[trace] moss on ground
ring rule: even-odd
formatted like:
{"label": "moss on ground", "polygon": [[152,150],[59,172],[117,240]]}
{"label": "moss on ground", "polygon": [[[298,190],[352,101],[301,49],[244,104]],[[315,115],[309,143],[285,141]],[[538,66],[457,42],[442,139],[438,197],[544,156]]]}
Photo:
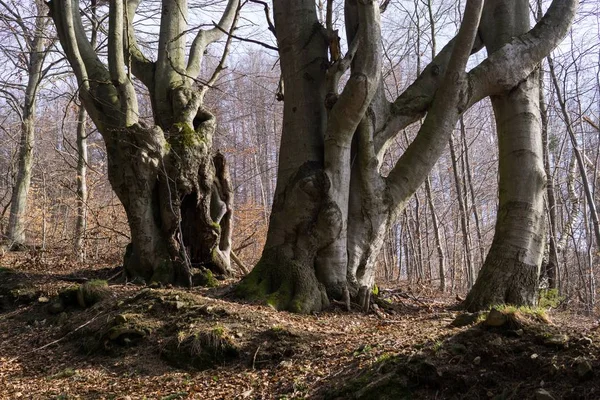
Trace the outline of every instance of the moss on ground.
{"label": "moss on ground", "polygon": [[194,328],[188,331],[182,330],[177,332],[175,336],[169,340],[162,352],[162,356],[168,361],[174,365],[181,368],[203,370],[211,368],[217,365],[236,358],[239,356],[239,350],[232,337],[229,330],[225,327],[217,324],[209,328]]}
{"label": "moss on ground", "polygon": [[77,301],[80,307],[85,308],[89,307],[110,296],[111,294],[107,281],[103,280],[92,280],[79,286],[77,292]]}

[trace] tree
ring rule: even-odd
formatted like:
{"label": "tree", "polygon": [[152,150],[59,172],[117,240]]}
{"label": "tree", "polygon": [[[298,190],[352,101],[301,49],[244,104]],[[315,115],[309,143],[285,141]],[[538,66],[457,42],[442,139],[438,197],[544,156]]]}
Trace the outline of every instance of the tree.
{"label": "tree", "polygon": [[[126,252],[124,265],[127,276],[158,282],[191,285],[191,266],[205,266],[223,275],[230,271],[232,205],[233,195],[226,163],[221,153],[213,156],[212,143],[216,128],[215,116],[202,105],[205,94],[223,68],[225,53],[219,66],[208,82],[197,84],[205,51],[210,44],[222,38],[235,22],[239,8],[239,0],[229,0],[219,22],[211,29],[199,29],[192,42],[186,60],[187,34],[196,28],[188,27],[188,5],[186,0],[165,0],[161,2],[160,22],[156,59],[152,61],[146,57],[136,38],[134,23],[140,0],[109,1],[106,58],[101,56],[87,38],[81,15],[85,14],[77,0],[52,0],[49,4],[60,42],[78,80],[81,101],[90,117],[102,135],[107,148],[109,182],[125,208],[131,233],[131,243]],[[140,118],[134,75],[147,90],[152,104],[153,122],[147,123]],[[92,0],[92,9],[96,8],[96,2]]]}
{"label": "tree", "polygon": [[[0,5],[3,9],[0,15],[0,21],[7,26],[7,30],[13,33],[12,40],[16,41],[18,51],[10,51],[9,59],[13,60],[14,66],[25,73],[27,81],[24,86],[19,82],[0,86],[0,94],[4,97],[10,97],[14,102],[19,104],[18,111],[21,124],[17,174],[12,192],[9,222],[6,235],[11,247],[18,248],[25,243],[26,212],[33,165],[33,153],[35,138],[35,132],[37,99],[41,83],[48,70],[43,68],[47,53],[46,48],[52,42],[47,39],[48,19],[44,16],[46,8],[43,1],[35,0],[33,15],[33,25],[28,22],[29,18],[21,15],[21,10],[15,3],[10,4],[0,0]],[[24,98],[22,102],[16,99],[11,89],[16,88],[23,92]],[[9,48],[2,46],[5,52]]]}
{"label": "tree", "polygon": [[[459,33],[433,60],[410,87],[391,103],[384,96],[381,83],[380,14],[377,2],[346,0],[344,7],[348,52],[342,56],[331,16],[332,1],[328,1],[326,27],[319,24],[314,0],[274,0],[274,19],[285,91],[283,125],[278,176],[267,240],[261,259],[254,269],[239,285],[238,293],[244,297],[265,300],[274,306],[300,312],[320,310],[332,299],[354,299],[360,304],[367,305],[369,289],[373,284],[374,264],[389,224],[397,219],[407,202],[425,179],[442,152],[460,115],[472,105],[489,95],[498,95],[512,88],[532,74],[540,62],[560,41],[567,32],[577,6],[578,1],[554,1],[546,15],[534,29],[496,49],[488,58],[468,73],[464,72],[469,55],[481,47],[476,39],[482,1],[468,1]],[[398,132],[427,115],[417,136],[386,177],[379,173],[382,158],[390,142]],[[349,68],[350,77],[339,94],[340,78]],[[482,25],[479,31],[494,30],[495,22]]]}

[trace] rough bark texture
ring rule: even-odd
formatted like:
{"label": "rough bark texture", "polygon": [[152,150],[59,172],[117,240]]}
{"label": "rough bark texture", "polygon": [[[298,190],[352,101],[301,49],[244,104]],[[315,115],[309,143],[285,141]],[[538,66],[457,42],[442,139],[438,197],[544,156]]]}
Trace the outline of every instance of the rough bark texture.
{"label": "rough bark texture", "polygon": [[[347,0],[344,5],[348,52],[343,56],[331,21],[324,26],[319,24],[314,0],[274,0],[274,16],[283,80],[285,84],[283,127],[277,186],[265,249],[257,267],[238,285],[238,293],[245,297],[268,302],[277,308],[305,312],[321,310],[332,299],[347,300],[350,296],[359,304],[368,307],[368,294],[373,283],[376,259],[387,228],[401,214],[409,199],[427,177],[446,145],[459,116],[473,104],[489,95],[501,95],[529,77],[543,57],[554,48],[567,31],[577,5],[577,0],[555,1],[547,14],[533,30],[518,38],[506,37],[502,46],[477,67],[465,74],[465,68],[469,55],[482,47],[476,37],[482,1],[468,0],[460,32],[434,59],[413,84],[391,104],[381,92],[379,12],[376,2]],[[386,178],[380,174],[381,159],[396,133],[427,115],[418,134]],[[351,72],[347,84],[338,93],[339,79],[349,67]]]}
{"label": "rough bark texture", "polygon": [[[539,81],[536,71],[511,90],[491,98],[496,121],[499,147],[499,206],[493,242],[477,281],[465,301],[467,308],[472,311],[484,309],[492,305],[507,303],[521,305],[534,305],[537,300],[538,279],[544,248],[544,196],[545,180],[539,99]],[[482,20],[482,36],[490,54],[502,47],[511,37],[527,32],[529,28],[528,0],[499,0],[486,3]]]}
{"label": "rough bark texture", "polygon": [[[212,155],[212,142],[216,127],[215,117],[203,107],[203,97],[207,87],[196,88],[194,84],[206,46],[223,36],[221,30],[230,28],[238,11],[239,0],[230,0],[218,27],[198,31],[186,63],[184,51],[187,28],[187,4],[185,0],[163,0],[157,61],[149,61],[138,48],[132,23],[139,1],[109,2],[108,65],[103,64],[85,34],[76,0],[55,0],[50,3],[51,13],[61,42],[80,85],[80,96],[87,111],[104,138],[107,150],[109,182],[125,208],[131,233],[131,243],[126,250],[124,265],[128,277],[163,283],[176,283],[189,286],[192,282],[191,267],[206,267],[219,274],[229,274],[233,195],[226,163],[222,155]],[[145,84],[151,96],[155,125],[148,126],[139,121],[136,92],[125,66]]]}
{"label": "rough bark texture", "polygon": [[[314,0],[304,0],[295,2],[275,1],[274,10],[283,76],[286,86],[281,155],[277,187],[266,246],[260,262],[237,288],[242,296],[265,300],[274,306],[304,312],[317,311],[327,305],[330,298],[343,299],[350,296],[368,308],[368,294],[373,283],[375,261],[391,218],[400,212],[405,202],[419,185],[415,182],[413,191],[394,188],[402,197],[394,198],[391,187],[397,183],[388,181],[379,174],[379,161],[375,143],[376,132],[384,129],[391,107],[383,95],[380,79],[381,69],[379,10],[375,2],[346,1],[346,28],[350,50],[344,58],[327,58],[328,30],[318,24]],[[446,120],[457,119],[463,102],[457,100],[465,85],[464,66],[471,50],[478,22],[480,3],[476,1],[471,4],[466,26],[451,60],[447,60],[452,79],[443,86],[427,128],[431,134],[441,126],[445,134],[454,125]],[[344,69],[350,67],[350,79],[341,93],[337,93],[338,80]],[[415,178],[422,183],[426,175]],[[428,159],[429,168],[436,162]]]}

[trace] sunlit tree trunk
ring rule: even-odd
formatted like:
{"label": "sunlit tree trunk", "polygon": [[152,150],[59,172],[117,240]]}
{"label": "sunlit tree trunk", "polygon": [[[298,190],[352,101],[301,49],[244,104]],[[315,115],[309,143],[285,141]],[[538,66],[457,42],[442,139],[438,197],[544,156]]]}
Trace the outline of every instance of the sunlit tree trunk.
{"label": "sunlit tree trunk", "polygon": [[27,64],[27,83],[21,117],[21,133],[19,149],[17,174],[11,197],[11,204],[7,236],[11,246],[16,247],[25,244],[26,236],[25,232],[27,223],[26,216],[33,164],[33,156],[36,126],[37,96],[44,75],[43,68],[46,53],[45,48],[47,20],[44,15],[46,8],[42,1],[36,0],[36,6],[37,14],[33,28],[29,29],[22,22],[17,25],[23,29],[22,34],[26,42],[28,52],[25,56]]}
{"label": "sunlit tree trunk", "polygon": [[[545,179],[539,99],[539,81],[536,71],[511,90],[491,97],[497,128],[499,152],[499,203],[494,240],[476,283],[464,302],[469,310],[485,309],[491,305],[507,303],[522,305],[534,305],[537,300],[538,278],[544,250],[544,230],[545,226],[544,197]],[[486,3],[482,19],[482,37],[489,52],[493,52],[502,47],[511,37],[529,31],[529,5],[527,0],[501,0]]]}
{"label": "sunlit tree trunk", "polygon": [[[206,85],[198,88],[195,84],[207,46],[224,36],[224,32],[231,27],[238,12],[239,0],[229,0],[220,22],[210,30],[198,30],[186,58],[187,10],[186,0],[164,0],[161,5],[161,18],[156,61],[148,60],[138,47],[132,23],[140,1],[109,2],[106,66],[86,37],[77,0],[52,0],[50,4],[51,12],[62,46],[79,82],[83,105],[103,137],[107,149],[109,182],[125,208],[131,233],[131,242],[126,251],[124,265],[127,276],[144,278],[147,282],[173,283],[191,285],[191,267],[206,267],[220,274],[229,274],[233,191],[224,157],[213,153],[212,145],[216,127],[215,117],[202,105],[206,90],[215,83],[223,64],[226,51],[217,70]],[[135,75],[147,88],[151,98],[154,124],[148,125],[140,121],[136,94],[131,75]]]}

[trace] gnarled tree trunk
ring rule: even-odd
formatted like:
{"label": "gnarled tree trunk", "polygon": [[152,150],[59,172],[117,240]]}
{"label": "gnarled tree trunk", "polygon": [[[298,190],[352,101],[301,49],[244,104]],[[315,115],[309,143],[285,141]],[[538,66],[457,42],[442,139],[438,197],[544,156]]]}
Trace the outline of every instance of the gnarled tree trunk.
{"label": "gnarled tree trunk", "polygon": [[[212,143],[216,127],[215,117],[203,105],[204,93],[217,79],[219,68],[205,87],[196,87],[195,82],[206,46],[223,36],[223,30],[230,28],[239,10],[239,0],[230,0],[217,27],[207,30],[200,30],[194,40],[188,57],[184,54],[187,29],[187,2],[183,0],[163,0],[157,59],[149,61],[138,48],[132,23],[140,1],[110,2],[108,24],[108,66],[104,65],[87,39],[76,0],[54,0],[49,4],[61,43],[80,85],[80,96],[87,111],[103,136],[107,149],[109,182],[125,208],[131,233],[131,242],[126,251],[124,265],[127,276],[142,278],[149,282],[192,284],[192,267],[206,267],[219,274],[229,274],[232,212],[232,191],[226,163],[222,154],[213,155]],[[154,125],[148,125],[139,120],[137,100],[130,73],[134,74],[147,88],[150,95],[154,117]]]}

